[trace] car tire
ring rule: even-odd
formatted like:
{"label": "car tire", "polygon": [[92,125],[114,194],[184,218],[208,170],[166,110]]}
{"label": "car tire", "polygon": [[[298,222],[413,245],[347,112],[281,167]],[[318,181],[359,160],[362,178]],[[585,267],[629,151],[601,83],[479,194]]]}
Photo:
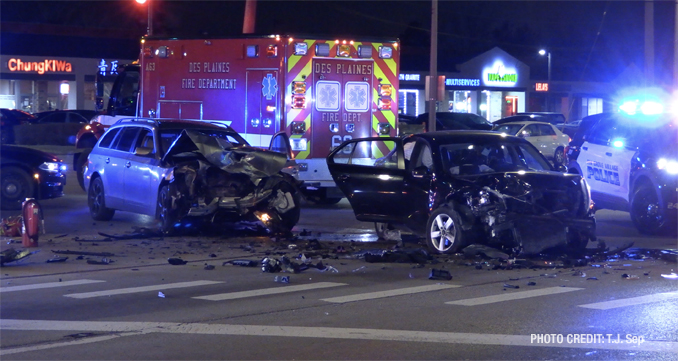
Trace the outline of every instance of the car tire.
{"label": "car tire", "polygon": [[175,227],[178,221],[177,212],[172,206],[170,194],[170,184],[165,184],[159,189],[156,208],[156,218],[158,221],[160,230],[165,234],[172,234],[176,228]]}
{"label": "car tire", "polygon": [[285,193],[290,192],[292,196],[294,203],[294,208],[287,211],[287,212],[280,214],[282,226],[286,231],[290,231],[298,222],[300,218],[301,210],[301,197],[299,193],[295,187],[289,183],[284,181],[279,184],[278,189]]}
{"label": "car tire", "polygon": [[565,159],[566,159],[564,151],[564,148],[560,147],[558,147],[555,152],[554,155],[553,161],[555,166],[565,164]]}
{"label": "car tire", "polygon": [[74,170],[76,173],[76,177],[79,184],[82,189],[85,190],[84,179],[84,168],[87,163],[89,154],[90,154],[92,150],[90,147],[89,149],[85,149],[81,152],[75,165],[74,166]]}
{"label": "car tire", "polygon": [[33,198],[35,191],[35,187],[29,174],[20,168],[14,167],[7,167],[2,169],[1,180],[1,192],[2,210],[18,210],[22,208],[23,201],[27,198]]}
{"label": "car tire", "polygon": [[654,235],[659,234],[666,230],[668,223],[660,207],[658,198],[654,188],[649,184],[646,183],[639,186],[633,195],[630,207],[630,214],[632,221],[640,233],[650,235]]}
{"label": "car tire", "polygon": [[455,210],[448,206],[442,206],[434,211],[429,218],[427,225],[426,242],[428,247],[432,252],[446,254],[451,254],[460,250],[465,243],[465,233],[461,228],[461,218]]}
{"label": "car tire", "polygon": [[102,179],[97,177],[91,181],[88,193],[88,203],[90,210],[90,214],[93,219],[99,221],[107,221],[113,218],[115,211],[114,209],[107,208],[105,202],[105,196],[104,185]]}

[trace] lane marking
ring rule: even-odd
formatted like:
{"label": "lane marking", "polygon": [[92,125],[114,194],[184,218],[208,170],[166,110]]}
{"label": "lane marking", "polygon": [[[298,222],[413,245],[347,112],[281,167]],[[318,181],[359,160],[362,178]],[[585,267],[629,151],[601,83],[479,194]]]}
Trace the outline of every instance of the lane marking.
{"label": "lane marking", "polygon": [[191,298],[204,300],[217,301],[228,300],[252,297],[293,292],[317,289],[334,287],[348,285],[345,283],[321,282],[303,285],[283,286],[279,287],[255,290],[236,292],[218,294],[194,297]]}
{"label": "lane marking", "polygon": [[436,284],[414,287],[413,287],[366,293],[352,295],[321,299],[323,301],[335,303],[343,303],[367,300],[383,298],[396,296],[442,290],[445,289],[461,287],[460,285]]}
{"label": "lane marking", "polygon": [[6,349],[0,349],[0,356],[25,352],[37,351],[61,347],[72,346],[106,341],[126,336],[137,335],[141,334],[138,332],[132,332],[128,333],[122,333],[118,334],[84,338],[70,341],[45,344],[33,346],[29,346]]}
{"label": "lane marking", "polygon": [[501,294],[497,295],[474,298],[446,302],[444,304],[470,306],[474,306],[494,303],[506,301],[522,299],[541,296],[564,293],[580,290],[584,288],[562,287],[549,287],[547,288]]}
{"label": "lane marking", "polygon": [[136,293],[142,292],[163,290],[181,288],[200,286],[224,283],[217,281],[192,281],[190,282],[183,282],[166,284],[147,286],[127,288],[81,293],[77,293],[64,295],[64,297],[68,297],[81,299],[105,296]]}
{"label": "lane marking", "polygon": [[[232,335],[246,336],[283,337],[333,339],[340,339],[417,342],[506,346],[550,347],[563,348],[644,351],[678,353],[678,342],[646,340],[642,343],[550,343],[531,343],[531,335],[517,335],[416,331],[379,329],[319,327],[282,326],[262,325],[241,325],[163,322],[118,322],[96,321],[68,321],[0,319],[0,329],[14,331],[67,331],[90,332],[118,332],[134,334],[160,333],[179,334]],[[17,349],[4,347],[1,352],[10,352]]]}
{"label": "lane marking", "polygon": [[11,292],[29,290],[49,288],[62,287],[78,285],[97,283],[106,282],[101,280],[90,280],[85,279],[81,280],[77,280],[60,282],[53,282],[37,284],[29,285],[14,286],[4,287],[0,287],[0,293],[5,292]]}
{"label": "lane marking", "polygon": [[657,302],[674,299],[678,299],[678,292],[669,292],[665,293],[660,293],[649,295],[630,298],[614,300],[602,302],[579,305],[579,307],[603,310],[649,303]]}

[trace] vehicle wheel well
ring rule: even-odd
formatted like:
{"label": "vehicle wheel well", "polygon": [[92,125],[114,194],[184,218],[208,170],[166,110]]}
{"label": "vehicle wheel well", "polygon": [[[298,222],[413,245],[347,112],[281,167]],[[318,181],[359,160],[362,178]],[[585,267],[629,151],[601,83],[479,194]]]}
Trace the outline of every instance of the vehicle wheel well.
{"label": "vehicle wheel well", "polygon": [[644,186],[654,187],[651,181],[648,177],[644,176],[640,176],[634,181],[633,186],[629,188],[629,202],[632,201],[632,198],[636,191],[640,188]]}
{"label": "vehicle wheel well", "polygon": [[97,139],[94,135],[90,134],[85,134],[79,139],[78,140],[76,145],[76,149],[92,148],[96,145]]}

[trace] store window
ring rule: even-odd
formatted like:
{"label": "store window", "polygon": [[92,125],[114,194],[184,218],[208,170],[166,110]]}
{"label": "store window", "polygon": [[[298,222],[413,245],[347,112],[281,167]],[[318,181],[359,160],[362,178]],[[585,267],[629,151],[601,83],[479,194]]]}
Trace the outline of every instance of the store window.
{"label": "store window", "polygon": [[603,98],[582,98],[582,104],[581,117],[587,116],[589,115],[598,114],[603,112]]}
{"label": "store window", "polygon": [[410,115],[415,116],[420,114],[418,107],[419,101],[419,91],[415,90],[400,89],[398,93],[398,100],[399,114]]}

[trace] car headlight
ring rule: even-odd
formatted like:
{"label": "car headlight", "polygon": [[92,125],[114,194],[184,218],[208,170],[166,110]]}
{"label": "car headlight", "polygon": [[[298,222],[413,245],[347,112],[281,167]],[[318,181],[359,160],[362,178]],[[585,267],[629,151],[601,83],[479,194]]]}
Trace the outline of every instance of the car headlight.
{"label": "car headlight", "polygon": [[39,167],[39,169],[44,170],[50,173],[56,173],[60,171],[64,171],[66,170],[66,166],[60,163],[56,162],[43,162]]}
{"label": "car headlight", "polygon": [[674,160],[670,160],[665,158],[662,158],[657,161],[657,165],[658,169],[663,170],[670,174],[678,174],[678,161]]}

